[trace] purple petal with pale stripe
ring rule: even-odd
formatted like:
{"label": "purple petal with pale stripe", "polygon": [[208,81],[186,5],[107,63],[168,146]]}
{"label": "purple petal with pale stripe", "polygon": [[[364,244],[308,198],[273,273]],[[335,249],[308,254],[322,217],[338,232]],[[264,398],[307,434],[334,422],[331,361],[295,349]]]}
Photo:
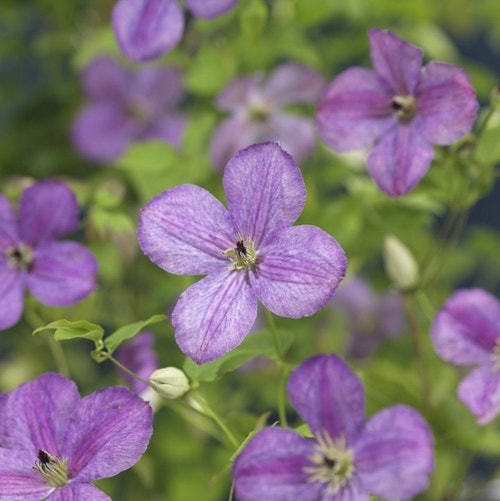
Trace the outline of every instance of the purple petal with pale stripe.
{"label": "purple petal with pale stripe", "polygon": [[356,439],[364,425],[364,392],[361,382],[352,370],[335,354],[328,355],[318,355],[307,360],[291,373],[287,388],[291,403],[314,434],[320,434],[326,431],[333,439],[344,436],[349,447]]}
{"label": "purple petal with pale stripe", "polygon": [[112,501],[111,498],[99,489],[91,484],[71,484],[58,489],[46,499],[49,501]]}
{"label": "purple petal with pale stripe", "polygon": [[328,499],[320,496],[326,484],[316,482],[311,484],[303,468],[312,465],[308,458],[313,452],[315,441],[301,436],[291,430],[279,428],[267,428],[258,432],[248,443],[235,460],[232,473],[234,478],[237,501],[254,501],[258,500],[279,501],[289,501],[293,500],[308,501],[317,501],[321,499]]}
{"label": "purple petal with pale stripe", "polygon": [[238,0],[186,0],[186,5],[196,16],[208,19],[212,19],[225,13],[228,11],[236,4]]}
{"label": "purple petal with pale stripe", "polygon": [[182,37],[184,29],[184,21],[183,12],[174,0],[119,0],[114,7],[112,15],[112,23],[115,35],[121,50],[131,59],[136,62],[148,61],[159,57],[175,47]]}
{"label": "purple petal with pale stripe", "polygon": [[16,324],[20,319],[23,311],[24,299],[24,284],[23,275],[18,271],[10,267],[5,259],[0,259],[0,330],[6,329]]}
{"label": "purple petal with pale stripe", "polygon": [[172,324],[175,329],[176,342],[183,352],[197,363],[204,363],[215,359],[229,352],[240,344],[251,329],[255,321],[257,313],[257,300],[247,282],[246,272],[242,270],[229,270],[224,268],[220,271],[215,272],[191,286],[181,294],[172,314]]}
{"label": "purple petal with pale stripe", "polygon": [[492,295],[480,288],[458,290],[451,296],[437,314],[431,327],[431,339],[438,354],[446,361],[456,364],[476,364],[487,363],[490,359],[494,347],[500,338],[500,302]]}
{"label": "purple petal with pale stripe", "polygon": [[388,499],[407,499],[411,498],[425,489],[429,482],[429,477],[434,470],[433,457],[433,439],[429,427],[420,414],[408,407],[399,405],[383,410],[367,421],[362,433],[355,445],[355,468],[361,482],[369,493]]}
{"label": "purple petal with pale stripe", "polygon": [[87,65],[82,73],[81,79],[83,88],[88,96],[93,99],[108,102],[122,103],[126,100],[131,79],[131,74],[129,73],[111,57],[102,56],[93,60]]}
{"label": "purple petal with pale stripe", "polygon": [[238,230],[245,239],[248,235],[253,239],[258,249],[266,235],[275,230],[288,227],[294,223],[302,211],[305,203],[306,192],[302,174],[291,156],[287,153],[276,143],[261,143],[249,147],[238,152],[227,165],[224,172],[223,183],[227,199],[229,212]]}
{"label": "purple petal with pale stripe", "polygon": [[230,261],[223,255],[224,251],[235,246],[236,238],[236,230],[225,207],[207,191],[195,185],[183,185],[168,190],[152,199],[143,209],[139,219],[138,236],[139,244],[143,252],[157,265],[170,273],[199,275],[206,274],[230,265]]}
{"label": "purple petal with pale stripe", "polygon": [[315,226],[302,225],[287,228],[273,233],[266,238],[259,249],[258,270],[250,275],[250,283],[256,295],[266,308],[278,315],[293,318],[312,315],[329,301],[339,283],[345,275],[347,263],[343,250],[333,237]]}

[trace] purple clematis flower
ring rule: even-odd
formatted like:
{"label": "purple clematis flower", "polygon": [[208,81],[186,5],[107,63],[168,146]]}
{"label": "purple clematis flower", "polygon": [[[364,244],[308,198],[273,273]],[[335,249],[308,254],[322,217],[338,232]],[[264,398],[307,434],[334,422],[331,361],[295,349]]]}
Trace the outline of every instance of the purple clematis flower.
{"label": "purple clematis flower", "polygon": [[180,296],[172,315],[172,322],[176,332],[176,340],[182,351],[198,363],[208,362],[221,356],[238,346],[249,332],[256,319],[258,299],[270,311],[281,316],[295,318],[312,315],[331,298],[346,269],[346,258],[340,245],[329,235],[313,225],[292,226],[304,208],[306,194],[301,172],[290,155],[283,151],[277,143],[263,143],[251,146],[237,153],[226,167],[223,179],[228,209],[203,188],[191,185],[182,185],[166,191],[149,202],[140,215],[138,237],[141,249],[156,264],[170,273],[208,276],[190,287]]}
{"label": "purple clematis flower", "polygon": [[[119,0],[115,5],[112,15],[112,23],[116,39],[123,53],[136,62],[148,61],[159,57],[174,48],[181,40],[184,30],[184,18],[183,13],[176,0]],[[237,0],[184,0],[187,6],[195,16],[211,19],[223,14],[229,10],[236,4]]]}
{"label": "purple clematis flower", "polygon": [[291,500],[312,501],[369,501],[369,493],[388,499],[407,499],[422,491],[428,485],[428,478],[433,470],[433,441],[430,429],[419,413],[405,405],[397,405],[381,411],[365,422],[364,411],[364,392],[361,382],[349,367],[336,354],[316,356],[307,360],[292,373],[288,385],[288,393],[292,404],[309,427],[315,438],[307,438],[290,429],[271,427],[259,431],[248,443],[235,460],[233,471],[237,501],[287,501]]}
{"label": "purple clematis flower", "polygon": [[500,412],[500,302],[492,295],[481,289],[463,289],[455,292],[438,312],[431,327],[432,340],[436,351],[445,361],[458,365],[474,365],[478,366],[460,383],[458,390],[459,397],[462,401],[476,417],[478,425],[484,425],[492,421]]}
{"label": "purple clematis flower", "polygon": [[0,395],[0,500],[39,501],[43,499],[49,501],[111,501],[106,494],[91,484],[94,480],[113,476],[129,468],[138,461],[146,449],[152,433],[152,412],[150,406],[133,393],[123,387],[105,388],[81,399],[75,383],[58,374],[48,373],[20,386],[12,392]]}
{"label": "purple clematis flower", "polygon": [[229,83],[217,98],[216,104],[219,109],[230,113],[230,117],[223,121],[214,132],[210,148],[212,163],[221,170],[238,150],[255,143],[265,141],[279,141],[282,147],[299,162],[308,157],[314,148],[316,135],[313,119],[286,112],[282,109],[286,105],[297,103],[314,103],[319,99],[325,85],[324,77],[306,66],[294,63],[289,63],[278,66],[265,82],[261,73],[236,79]]}
{"label": "purple clematis flower", "polygon": [[382,191],[391,196],[403,195],[409,192],[426,173],[434,155],[433,145],[451,145],[470,130],[478,109],[478,103],[468,74],[460,67],[440,62],[431,62],[422,68],[423,51],[406,42],[390,32],[372,28],[369,34],[374,71],[357,67],[344,71],[330,85],[318,109],[317,116],[320,134],[324,141],[338,151],[350,151],[373,147],[367,161],[367,167],[370,175]]}
{"label": "purple clematis flower", "polygon": [[165,141],[177,148],[181,147],[182,137],[187,121],[185,115],[172,109],[183,99],[182,75],[180,69],[173,67],[145,68],[134,74],[127,71],[111,58],[103,56],[92,61],[85,69],[82,76],[82,83],[89,100],[77,116],[73,125],[72,137],[75,148],[84,156],[97,162],[111,162],[119,158],[125,151],[130,142],[156,139]]}
{"label": "purple clematis flower", "polygon": [[95,289],[96,285],[97,262],[91,253],[83,246],[75,242],[59,242],[55,240],[66,234],[78,230],[79,210],[75,196],[65,184],[57,181],[48,180],[35,183],[24,191],[21,198],[17,217],[6,199],[0,195],[0,329],[5,329],[14,325],[19,321],[23,310],[23,295],[26,288],[42,303],[49,306],[69,306],[81,300]]}

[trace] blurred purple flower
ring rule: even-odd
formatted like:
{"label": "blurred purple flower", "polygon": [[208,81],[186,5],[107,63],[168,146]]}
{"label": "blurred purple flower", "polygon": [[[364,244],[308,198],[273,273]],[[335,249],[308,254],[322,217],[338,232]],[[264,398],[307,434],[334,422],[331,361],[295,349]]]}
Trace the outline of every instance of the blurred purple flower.
{"label": "blurred purple flower", "polygon": [[[153,348],[154,342],[154,335],[150,332],[141,332],[121,347],[116,353],[116,359],[122,364],[143,379],[148,380],[150,375],[159,368],[158,357]],[[149,386],[130,376],[121,370],[120,375],[133,390],[137,394],[142,396],[144,392],[149,390]]]}
{"label": "blurred purple flower", "polygon": [[43,499],[50,501],[76,500],[85,501],[111,501],[108,496],[90,483],[95,480],[113,476],[129,468],[137,462],[146,449],[152,433],[152,412],[150,406],[130,391],[122,387],[105,388],[81,399],[75,384],[61,375],[48,373],[20,386],[12,392],[0,395],[0,499],[7,500],[39,501]]}
{"label": "blurred purple flower", "polygon": [[[171,50],[180,42],[184,31],[184,18],[183,13],[176,0],[119,0],[115,5],[112,15],[112,23],[116,39],[123,53],[136,62],[148,61],[159,57]],[[236,4],[237,0],[184,0],[187,6],[195,16],[211,19],[223,14],[229,10]]]}
{"label": "blurred purple flower", "polygon": [[130,73],[111,58],[102,56],[92,61],[84,70],[82,76],[82,84],[89,100],[75,119],[72,133],[74,146],[82,155],[92,160],[104,163],[114,161],[121,156],[132,141],[140,141],[156,139],[166,141],[178,149],[181,144],[187,117],[173,109],[183,98],[182,75],[180,69],[172,67],[145,68],[136,73]]}
{"label": "blurred purple flower", "polygon": [[36,183],[24,191],[21,198],[17,218],[8,201],[0,194],[0,329],[5,329],[17,323],[22,315],[24,301],[23,296],[26,288],[42,303],[49,306],[69,306],[79,301],[92,292],[96,286],[97,263],[94,257],[84,246],[74,242],[56,242],[58,238],[77,229],[79,221],[79,208],[75,197],[71,190],[62,182],[47,180]]}
{"label": "blurred purple flower", "polygon": [[290,500],[313,501],[366,501],[369,493],[388,499],[407,499],[422,491],[428,485],[428,478],[433,470],[433,439],[429,428],[419,413],[407,406],[397,405],[381,411],[365,422],[364,395],[362,384],[352,370],[336,354],[316,356],[307,360],[292,373],[288,385],[288,393],[292,404],[314,435],[313,439],[305,437],[290,429],[271,427],[259,431],[248,443],[236,459],[233,469],[237,501],[286,501]]}
{"label": "blurred purple flower", "polygon": [[264,82],[261,74],[236,79],[229,83],[217,98],[216,104],[219,109],[230,113],[230,117],[224,120],[215,130],[210,148],[212,163],[221,170],[238,150],[255,143],[266,141],[279,141],[282,147],[294,157],[295,161],[300,162],[310,155],[314,147],[316,134],[314,120],[284,111],[284,105],[299,103],[313,103],[318,100],[325,85],[325,80],[320,74],[305,66],[293,63],[280,65]]}
{"label": "blurred purple flower", "polygon": [[349,334],[347,352],[349,357],[359,358],[366,357],[373,353],[382,342],[401,333],[405,325],[402,299],[397,292],[393,291],[380,295],[376,294],[366,280],[360,277],[354,277],[340,286],[332,301],[332,306],[346,318]]}
{"label": "blurred purple flower", "polygon": [[295,318],[312,315],[331,298],[346,269],[346,258],[340,245],[329,235],[317,227],[308,225],[292,226],[303,210],[306,194],[301,172],[291,157],[276,143],[263,143],[251,146],[237,153],[226,167],[223,179],[228,209],[203,188],[192,185],[182,185],[166,191],[150,201],[142,211],[139,222],[138,237],[141,249],[157,265],[170,273],[208,276],[191,286],[180,296],[172,315],[172,323],[176,331],[176,340],[182,351],[198,363],[208,362],[225,354],[240,344],[255,323],[258,298],[269,311],[281,316]]}
{"label": "blurred purple flower", "polygon": [[461,67],[439,62],[431,62],[422,68],[423,51],[387,31],[372,29],[369,34],[374,71],[357,67],[344,71],[330,85],[318,109],[317,117],[320,134],[324,141],[338,151],[349,151],[373,147],[367,161],[367,167],[370,175],[382,191],[391,196],[404,195],[412,189],[426,173],[434,155],[433,145],[451,145],[470,130],[479,107],[469,76]]}
{"label": "blurred purple flower", "polygon": [[492,295],[481,289],[466,289],[456,291],[446,302],[437,314],[431,327],[431,335],[435,350],[445,361],[458,365],[473,365],[477,366],[460,384],[458,390],[459,397],[462,401],[476,417],[478,425],[485,425],[494,419],[500,412],[500,302]]}

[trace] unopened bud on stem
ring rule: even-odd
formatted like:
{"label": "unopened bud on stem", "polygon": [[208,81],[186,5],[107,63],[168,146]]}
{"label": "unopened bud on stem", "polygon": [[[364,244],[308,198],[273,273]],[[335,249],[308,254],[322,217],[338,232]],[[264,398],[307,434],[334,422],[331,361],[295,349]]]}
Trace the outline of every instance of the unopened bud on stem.
{"label": "unopened bud on stem", "polygon": [[389,277],[397,289],[402,292],[407,292],[413,290],[419,285],[420,279],[418,265],[414,257],[408,248],[398,239],[392,235],[387,235],[384,241],[384,260],[386,272]]}
{"label": "unopened bud on stem", "polygon": [[155,390],[163,397],[169,399],[175,399],[180,398],[186,394],[190,389],[190,384],[187,377],[183,371],[175,367],[168,367],[159,369],[153,372],[150,377],[149,380]]}

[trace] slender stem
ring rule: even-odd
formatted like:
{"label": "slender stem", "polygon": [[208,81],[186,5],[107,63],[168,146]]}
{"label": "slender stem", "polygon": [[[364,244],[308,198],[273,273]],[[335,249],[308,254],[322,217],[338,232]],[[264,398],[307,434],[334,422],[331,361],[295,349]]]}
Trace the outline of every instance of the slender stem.
{"label": "slender stem", "polygon": [[232,501],[234,496],[234,481],[233,483],[232,481],[231,486],[229,494],[228,501]]}
{"label": "slender stem", "polygon": [[142,378],[122,364],[116,359],[111,355],[103,351],[102,353],[106,355],[106,358],[114,364],[121,370],[123,371],[130,376],[136,379],[142,383],[150,387],[154,388],[152,384],[148,381]]}

